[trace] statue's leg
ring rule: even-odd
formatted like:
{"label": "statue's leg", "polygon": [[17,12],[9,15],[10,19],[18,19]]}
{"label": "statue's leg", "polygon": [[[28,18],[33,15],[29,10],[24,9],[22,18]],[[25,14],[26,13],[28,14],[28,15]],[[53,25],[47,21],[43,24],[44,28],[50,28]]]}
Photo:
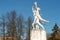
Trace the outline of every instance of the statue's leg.
{"label": "statue's leg", "polygon": [[33,23],[32,24],[34,30],[34,24],[36,23],[36,19],[35,18]]}
{"label": "statue's leg", "polygon": [[45,29],[43,25],[42,24],[38,22],[39,25],[44,29]]}
{"label": "statue's leg", "polygon": [[34,21],[32,24],[33,30],[34,28]]}
{"label": "statue's leg", "polygon": [[44,19],[39,15],[38,14],[39,19],[43,21],[48,22],[48,21]]}

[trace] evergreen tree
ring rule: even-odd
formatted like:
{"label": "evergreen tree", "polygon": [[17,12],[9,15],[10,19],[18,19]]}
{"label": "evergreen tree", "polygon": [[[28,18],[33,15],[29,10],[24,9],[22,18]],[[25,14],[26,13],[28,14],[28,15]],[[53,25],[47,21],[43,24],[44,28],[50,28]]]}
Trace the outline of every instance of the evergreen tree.
{"label": "evergreen tree", "polygon": [[29,16],[27,22],[28,20],[28,29],[27,36],[27,40],[30,40],[30,32],[32,25],[32,18],[30,17]]}
{"label": "evergreen tree", "polygon": [[57,34],[59,29],[57,24],[55,24],[52,30],[54,32],[50,35],[52,36],[52,40],[59,40],[56,38],[56,34]]}

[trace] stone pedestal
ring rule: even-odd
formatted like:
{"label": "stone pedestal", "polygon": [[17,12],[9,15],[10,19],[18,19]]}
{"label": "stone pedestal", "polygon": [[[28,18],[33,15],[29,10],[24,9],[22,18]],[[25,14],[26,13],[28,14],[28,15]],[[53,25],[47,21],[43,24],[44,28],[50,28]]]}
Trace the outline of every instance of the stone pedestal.
{"label": "stone pedestal", "polygon": [[46,40],[46,34],[45,30],[41,29],[32,29],[30,32],[30,40]]}

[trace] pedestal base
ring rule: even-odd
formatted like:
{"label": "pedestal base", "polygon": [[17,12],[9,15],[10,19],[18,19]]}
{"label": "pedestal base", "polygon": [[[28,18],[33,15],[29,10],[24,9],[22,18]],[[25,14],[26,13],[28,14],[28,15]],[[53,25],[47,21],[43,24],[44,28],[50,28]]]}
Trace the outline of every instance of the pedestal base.
{"label": "pedestal base", "polygon": [[32,29],[30,32],[30,40],[46,40],[46,31],[42,29]]}

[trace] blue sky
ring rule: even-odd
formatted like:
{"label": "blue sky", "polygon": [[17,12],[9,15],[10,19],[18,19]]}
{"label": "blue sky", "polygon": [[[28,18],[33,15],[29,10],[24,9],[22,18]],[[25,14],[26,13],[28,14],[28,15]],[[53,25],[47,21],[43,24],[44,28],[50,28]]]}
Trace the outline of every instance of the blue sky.
{"label": "blue sky", "polygon": [[[45,26],[47,32],[51,32],[51,30],[56,22],[58,25],[59,27],[60,25],[60,0],[38,0],[37,3],[38,1],[38,5],[41,9],[40,13],[41,13],[43,18],[50,21],[50,22],[45,24],[44,26]],[[37,0],[0,0],[0,18],[1,16],[1,15],[5,15],[6,13],[14,10],[16,11],[18,15],[21,14],[25,17],[26,20],[30,15],[33,19],[33,16],[32,9],[33,3]]]}

